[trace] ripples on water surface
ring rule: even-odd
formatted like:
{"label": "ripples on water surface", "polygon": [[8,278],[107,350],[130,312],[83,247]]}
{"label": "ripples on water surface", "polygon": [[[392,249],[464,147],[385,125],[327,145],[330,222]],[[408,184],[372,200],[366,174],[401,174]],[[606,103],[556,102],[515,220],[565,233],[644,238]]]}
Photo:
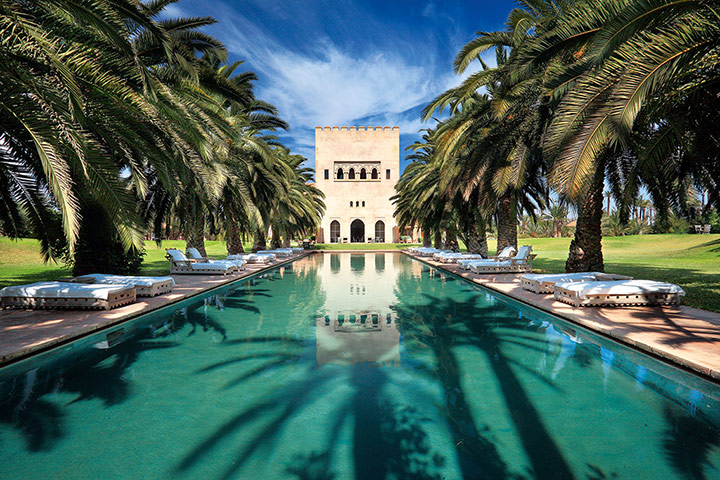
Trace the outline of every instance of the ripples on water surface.
{"label": "ripples on water surface", "polygon": [[399,254],[318,254],[265,275],[129,323],[119,333],[96,335],[0,372],[0,478],[72,478],[413,479],[485,478],[490,479],[620,479],[720,478],[719,387],[514,302],[507,301]]}

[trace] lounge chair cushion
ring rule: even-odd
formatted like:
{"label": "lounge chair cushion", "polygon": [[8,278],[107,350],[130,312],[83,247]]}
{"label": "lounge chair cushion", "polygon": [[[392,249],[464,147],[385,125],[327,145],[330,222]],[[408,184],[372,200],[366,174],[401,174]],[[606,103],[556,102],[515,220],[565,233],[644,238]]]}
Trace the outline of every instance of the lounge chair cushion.
{"label": "lounge chair cushion", "polygon": [[188,260],[186,256],[180,250],[174,249],[168,249],[167,252],[171,257],[174,261],[184,262]]}
{"label": "lounge chair cushion", "polygon": [[571,291],[577,293],[579,298],[586,299],[591,295],[638,295],[651,293],[678,294],[684,297],[685,293],[680,286],[668,283],[649,280],[622,280],[618,281],[595,281],[564,283],[557,283],[556,287]]}
{"label": "lounge chair cushion", "polygon": [[88,274],[77,277],[79,279],[92,279],[95,284],[112,284],[133,285],[137,286],[150,287],[159,282],[171,281],[174,286],[176,281],[170,276],[161,276],[157,277],[149,276],[126,276],[107,274]]}
{"label": "lounge chair cushion", "polygon": [[127,290],[128,284],[90,284],[48,281],[30,284],[13,286],[6,287],[0,290],[0,296],[5,297],[53,298],[90,298],[107,300],[110,293],[120,290]]}
{"label": "lounge chair cushion", "polygon": [[207,262],[197,262],[190,265],[193,270],[211,270],[224,271],[236,267],[230,262],[221,262],[216,262],[211,263]]}
{"label": "lounge chair cushion", "polygon": [[193,247],[189,247],[191,248],[187,248],[187,254],[189,254],[192,259],[200,260],[204,258],[203,257],[197,249]]}
{"label": "lounge chair cushion", "polygon": [[516,251],[515,247],[511,246],[507,246],[502,250],[500,254],[497,255],[498,258],[509,258],[513,256],[516,252]]}
{"label": "lounge chair cushion", "polygon": [[522,276],[521,278],[534,281],[541,282],[566,283],[570,283],[586,281],[595,281],[598,275],[601,275],[601,272],[579,272],[575,273],[545,274],[527,274]]}

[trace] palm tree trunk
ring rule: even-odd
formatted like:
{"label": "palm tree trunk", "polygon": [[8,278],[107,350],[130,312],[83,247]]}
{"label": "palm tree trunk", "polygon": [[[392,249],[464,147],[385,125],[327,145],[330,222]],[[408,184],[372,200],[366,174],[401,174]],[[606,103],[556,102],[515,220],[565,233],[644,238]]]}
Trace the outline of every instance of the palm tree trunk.
{"label": "palm tree trunk", "polygon": [[423,243],[422,244],[423,247],[430,247],[431,243],[431,237],[432,235],[430,230],[428,229],[423,229],[422,232]]}
{"label": "palm tree trunk", "polygon": [[592,184],[579,209],[575,236],[570,245],[569,254],[566,264],[566,272],[573,272],[604,271],[604,266],[601,241],[603,236],[601,227],[603,200],[604,170],[603,165],[599,166]]}
{"label": "palm tree trunk", "polygon": [[442,244],[442,235],[440,230],[439,230],[435,232],[434,239],[434,248],[439,249],[441,248]]}
{"label": "palm tree trunk", "polygon": [[444,248],[450,250],[459,251],[456,232],[453,230],[446,230],[445,239],[445,243]]}
{"label": "palm tree trunk", "polygon": [[505,247],[510,246],[517,248],[517,221],[516,206],[513,200],[511,192],[507,192],[499,199],[497,213],[498,224],[497,247],[498,252],[502,251]]}
{"label": "palm tree trunk", "polygon": [[199,251],[202,256],[206,256],[205,243],[204,245],[205,222],[205,218],[204,214],[200,208],[197,208],[189,222],[186,235],[186,248],[194,247]]}
{"label": "palm tree trunk", "polygon": [[486,258],[489,254],[488,249],[487,239],[484,222],[480,221],[476,221],[470,227],[466,237],[468,240],[467,246],[468,252],[482,255]]}
{"label": "palm tree trunk", "polygon": [[252,251],[254,253],[260,250],[266,250],[267,248],[266,237],[266,233],[263,228],[257,230]]}
{"label": "palm tree trunk", "polygon": [[236,254],[244,253],[243,243],[242,240],[242,235],[238,223],[233,221],[230,225],[228,230],[227,249],[229,255]]}
{"label": "palm tree trunk", "polygon": [[282,242],[279,230],[275,225],[271,225],[271,236],[272,234],[271,243],[271,249],[276,249],[281,247]]}

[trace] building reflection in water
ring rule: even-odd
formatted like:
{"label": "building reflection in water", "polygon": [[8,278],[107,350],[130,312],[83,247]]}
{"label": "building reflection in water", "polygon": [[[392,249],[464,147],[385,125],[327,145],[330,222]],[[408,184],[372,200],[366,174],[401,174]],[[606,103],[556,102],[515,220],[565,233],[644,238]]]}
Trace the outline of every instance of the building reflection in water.
{"label": "building reflection in water", "polygon": [[349,365],[364,362],[369,362],[384,366],[396,366],[400,364],[400,333],[397,328],[395,315],[390,307],[396,303],[395,286],[399,268],[403,268],[397,261],[398,253],[379,253],[357,254],[339,253],[317,255],[317,275],[325,294],[325,303],[316,318],[317,360],[319,365],[328,363]]}

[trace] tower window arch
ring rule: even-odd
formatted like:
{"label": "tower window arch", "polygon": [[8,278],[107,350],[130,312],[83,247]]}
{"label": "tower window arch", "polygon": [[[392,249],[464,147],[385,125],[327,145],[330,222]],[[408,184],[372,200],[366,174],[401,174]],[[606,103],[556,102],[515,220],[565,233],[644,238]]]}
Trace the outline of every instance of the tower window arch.
{"label": "tower window arch", "polygon": [[340,235],[340,225],[338,221],[337,220],[333,220],[330,225],[330,242],[333,243],[338,243]]}
{"label": "tower window arch", "polygon": [[362,201],[362,207],[365,207],[365,201]]}
{"label": "tower window arch", "polygon": [[355,179],[355,172],[354,168],[350,168],[348,172],[348,179],[353,180]]}
{"label": "tower window arch", "polygon": [[343,179],[344,177],[344,173],[342,168],[339,168],[336,175],[337,179]]}
{"label": "tower window arch", "polygon": [[367,179],[367,172],[365,168],[361,168],[359,178],[365,180],[363,179]]}
{"label": "tower window arch", "polygon": [[375,242],[378,243],[384,243],[385,241],[385,225],[383,221],[382,220],[378,220],[375,225]]}
{"label": "tower window arch", "polygon": [[379,177],[378,170],[375,168],[373,168],[371,172],[371,179],[375,179],[373,180],[379,179]]}
{"label": "tower window arch", "polygon": [[353,207],[353,201],[350,201],[350,207]]}

